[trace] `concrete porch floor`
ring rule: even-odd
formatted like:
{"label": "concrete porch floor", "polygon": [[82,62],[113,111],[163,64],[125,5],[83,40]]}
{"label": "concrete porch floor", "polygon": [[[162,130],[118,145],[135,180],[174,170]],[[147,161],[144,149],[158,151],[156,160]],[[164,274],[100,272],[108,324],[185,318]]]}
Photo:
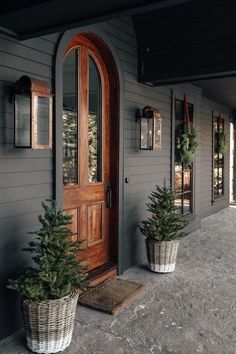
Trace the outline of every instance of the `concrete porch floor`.
{"label": "concrete porch floor", "polygon": [[[236,208],[228,208],[203,220],[201,229],[193,233],[181,241],[176,269],[174,273],[166,275],[159,275],[148,271],[145,265],[135,267],[125,272],[123,278],[141,282],[147,284],[147,289],[136,301],[121,313],[115,317],[80,306],[78,308],[73,340],[70,346],[64,353],[69,354],[144,354],[148,353],[159,354],[188,354],[197,353],[236,354]],[[0,354],[21,354],[32,353],[25,348],[23,331],[0,342]]]}

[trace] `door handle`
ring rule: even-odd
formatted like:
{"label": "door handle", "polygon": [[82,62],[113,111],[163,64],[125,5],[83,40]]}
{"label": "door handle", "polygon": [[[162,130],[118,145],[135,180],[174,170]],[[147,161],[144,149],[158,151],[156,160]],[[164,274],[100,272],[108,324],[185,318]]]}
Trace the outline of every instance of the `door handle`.
{"label": "door handle", "polygon": [[106,187],[106,196],[107,194],[106,202],[107,208],[112,208],[112,192],[111,187],[112,186],[108,185]]}

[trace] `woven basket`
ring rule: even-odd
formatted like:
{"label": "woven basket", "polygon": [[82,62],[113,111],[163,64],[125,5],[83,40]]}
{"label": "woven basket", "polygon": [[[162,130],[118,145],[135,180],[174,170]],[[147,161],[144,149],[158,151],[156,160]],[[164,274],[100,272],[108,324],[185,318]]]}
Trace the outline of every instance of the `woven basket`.
{"label": "woven basket", "polygon": [[160,242],[147,239],[146,240],[147,255],[148,259],[149,269],[155,272],[164,273],[173,272],[175,268],[175,265],[176,261],[179,242],[178,240],[168,241],[164,241]]}
{"label": "woven basket", "polygon": [[25,329],[26,333],[27,345],[30,350],[37,353],[55,353],[63,350],[68,347],[71,341],[72,337],[77,302],[78,300],[78,290],[72,294],[56,300],[34,301],[27,299],[23,299],[22,302],[23,313]]}

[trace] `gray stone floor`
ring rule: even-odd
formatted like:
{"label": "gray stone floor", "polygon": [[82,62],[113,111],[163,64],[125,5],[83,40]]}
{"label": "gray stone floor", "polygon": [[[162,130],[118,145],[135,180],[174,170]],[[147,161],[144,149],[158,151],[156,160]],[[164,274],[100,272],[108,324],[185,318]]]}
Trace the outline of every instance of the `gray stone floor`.
{"label": "gray stone floor", "polygon": [[[147,290],[137,300],[120,314],[114,317],[80,306],[78,308],[73,340],[70,346],[64,353],[69,354],[144,354],[148,353],[177,354],[207,353],[222,354],[236,354],[236,208],[229,208],[203,220],[201,229],[181,241],[177,265],[175,272],[167,275],[160,275],[148,271],[145,265],[135,267],[124,273],[123,278],[142,282],[147,284]],[[23,354],[30,353],[25,347],[23,332],[16,335],[0,343],[0,353],[7,354]]]}

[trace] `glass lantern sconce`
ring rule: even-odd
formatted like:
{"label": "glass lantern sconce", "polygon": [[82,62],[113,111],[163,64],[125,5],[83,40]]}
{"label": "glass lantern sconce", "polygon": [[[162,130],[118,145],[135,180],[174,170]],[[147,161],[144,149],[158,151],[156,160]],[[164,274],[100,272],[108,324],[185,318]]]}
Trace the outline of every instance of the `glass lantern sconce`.
{"label": "glass lantern sconce", "polygon": [[142,109],[137,110],[136,121],[140,121],[140,150],[152,150],[156,149],[157,150],[161,149],[161,137],[162,121],[159,109],[148,106],[147,106]]}
{"label": "glass lantern sconce", "polygon": [[14,136],[15,142],[15,147],[18,148],[45,149],[52,149],[52,96],[48,85],[46,82],[34,79],[27,76],[23,76],[15,83],[14,92],[15,114]]}

